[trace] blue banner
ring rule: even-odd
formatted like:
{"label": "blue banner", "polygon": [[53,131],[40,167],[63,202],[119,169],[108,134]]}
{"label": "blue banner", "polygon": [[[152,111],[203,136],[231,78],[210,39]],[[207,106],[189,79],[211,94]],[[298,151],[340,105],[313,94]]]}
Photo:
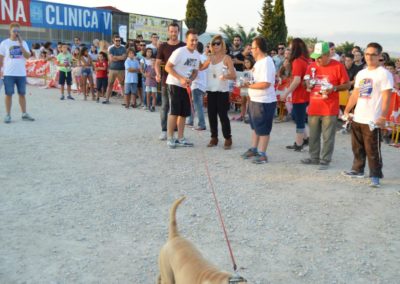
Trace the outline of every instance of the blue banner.
{"label": "blue banner", "polygon": [[55,29],[74,30],[93,32],[99,32],[110,36],[112,32],[112,15],[110,11],[77,6],[58,4],[60,3],[43,2],[34,0],[30,2],[30,13],[31,25],[34,27],[42,27]]}

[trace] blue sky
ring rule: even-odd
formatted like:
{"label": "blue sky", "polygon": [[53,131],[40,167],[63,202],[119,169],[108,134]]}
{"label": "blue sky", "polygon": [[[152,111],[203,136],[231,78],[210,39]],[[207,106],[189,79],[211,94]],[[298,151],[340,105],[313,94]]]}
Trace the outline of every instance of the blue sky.
{"label": "blue sky", "polygon": [[[355,42],[363,48],[368,42],[375,41],[380,42],[386,51],[400,52],[400,0],[335,0],[285,0],[286,22],[288,27],[289,35],[303,37],[316,37],[339,44],[345,41]],[[208,32],[218,32],[219,28],[226,24],[234,26],[239,22],[247,30],[253,27],[257,27],[260,21],[260,13],[264,0],[247,0],[243,1],[225,0],[206,0],[206,6],[208,17]],[[169,18],[181,19],[185,17],[187,0],[153,0],[149,1],[95,0],[60,0],[50,2],[68,3],[73,5],[96,6],[113,6],[123,11]]]}

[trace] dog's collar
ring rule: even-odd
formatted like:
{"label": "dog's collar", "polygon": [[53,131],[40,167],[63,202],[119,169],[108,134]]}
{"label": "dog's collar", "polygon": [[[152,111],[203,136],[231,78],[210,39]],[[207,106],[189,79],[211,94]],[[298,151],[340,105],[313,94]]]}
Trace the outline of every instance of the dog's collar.
{"label": "dog's collar", "polygon": [[227,283],[231,284],[234,284],[247,283],[247,280],[242,277],[238,275],[234,275],[236,276],[231,276],[233,277],[229,278],[229,282]]}

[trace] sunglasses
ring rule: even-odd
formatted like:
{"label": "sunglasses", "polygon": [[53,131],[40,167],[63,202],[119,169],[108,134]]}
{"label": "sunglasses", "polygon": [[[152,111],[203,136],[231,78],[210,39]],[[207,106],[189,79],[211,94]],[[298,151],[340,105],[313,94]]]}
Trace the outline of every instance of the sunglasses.
{"label": "sunglasses", "polygon": [[286,48],[283,47],[278,47],[278,50],[282,50]]}
{"label": "sunglasses", "polygon": [[221,44],[221,42],[219,41],[218,42],[214,42],[213,41],[212,46],[220,46]]}
{"label": "sunglasses", "polygon": [[115,42],[121,42],[121,40],[115,40]]}

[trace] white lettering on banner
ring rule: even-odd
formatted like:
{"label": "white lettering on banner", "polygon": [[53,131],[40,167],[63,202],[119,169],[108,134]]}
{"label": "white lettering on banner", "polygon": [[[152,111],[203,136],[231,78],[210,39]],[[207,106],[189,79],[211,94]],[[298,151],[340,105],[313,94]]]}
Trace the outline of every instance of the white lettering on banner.
{"label": "white lettering on banner", "polygon": [[82,11],[80,8],[78,11],[79,16],[78,19],[78,26],[81,27],[82,27]]}
{"label": "white lettering on banner", "polygon": [[106,31],[108,29],[111,29],[111,13],[107,13],[103,12],[103,15],[105,27]]}
{"label": "white lettering on banner", "polygon": [[62,20],[61,22],[60,8],[58,5],[56,8],[56,25],[62,26],[63,24]]}
{"label": "white lettering on banner", "polygon": [[69,25],[76,26],[77,26],[77,9],[75,8],[68,8],[69,21]]}
{"label": "white lettering on banner", "polygon": [[50,13],[54,13],[55,9],[54,10],[54,6],[48,5],[46,7],[46,22],[51,25],[55,24],[55,20],[53,15],[53,18],[50,14]]}
{"label": "white lettering on banner", "polygon": [[96,12],[95,14],[94,10],[92,16],[92,21],[91,28],[96,28],[97,30],[99,26],[98,25],[98,17]]}
{"label": "white lettering on banner", "polygon": [[28,21],[26,19],[23,3],[22,1],[18,1],[18,4],[16,14],[15,21],[20,21],[20,17],[24,22]]}
{"label": "white lettering on banner", "polygon": [[83,23],[85,28],[89,28],[90,26],[90,12],[88,10],[84,10],[83,13]]}
{"label": "white lettering on banner", "polygon": [[4,0],[2,0],[1,3],[1,8],[2,6],[1,13],[1,19],[4,20],[6,19],[6,10],[8,16],[11,21],[14,21],[13,5],[12,0],[8,1],[10,2],[8,3]]}

